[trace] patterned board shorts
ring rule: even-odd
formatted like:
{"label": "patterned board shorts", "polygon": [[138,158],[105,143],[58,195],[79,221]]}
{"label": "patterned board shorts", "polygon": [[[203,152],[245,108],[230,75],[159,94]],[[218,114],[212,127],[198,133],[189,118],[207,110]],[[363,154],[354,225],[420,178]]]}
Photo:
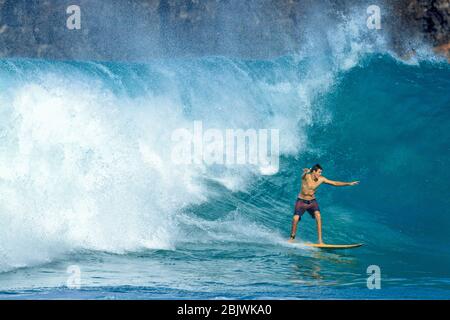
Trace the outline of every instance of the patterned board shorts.
{"label": "patterned board shorts", "polygon": [[298,198],[296,202],[295,207],[294,215],[299,215],[300,219],[306,210],[309,213],[313,219],[315,219],[314,212],[316,211],[320,211],[319,208],[318,203],[316,199],[310,200],[305,200]]}

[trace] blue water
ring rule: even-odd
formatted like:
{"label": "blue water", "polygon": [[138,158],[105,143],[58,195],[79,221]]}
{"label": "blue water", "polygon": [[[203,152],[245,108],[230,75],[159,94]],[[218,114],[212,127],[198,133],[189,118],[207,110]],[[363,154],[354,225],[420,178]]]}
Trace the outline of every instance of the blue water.
{"label": "blue water", "polygon": [[[370,53],[360,57],[349,67],[336,62],[318,62],[314,57],[283,57],[262,62],[218,57],[154,61],[146,64],[42,61],[22,59],[0,60],[0,298],[75,299],[83,298],[106,299],[265,299],[355,299],[450,298],[449,210],[450,120],[450,66],[443,61],[424,60],[409,65],[386,54]],[[280,130],[280,165],[278,174],[264,175],[250,166],[178,166],[170,161],[171,132],[178,128],[191,126],[196,119],[211,128],[275,128]],[[323,251],[285,243],[290,231],[293,207],[299,189],[301,169],[320,162],[327,178],[344,181],[361,180],[360,186],[341,188],[322,186],[317,194],[322,213],[324,240],[329,243],[365,243],[361,248],[342,251]],[[298,240],[316,241],[315,222],[305,215],[299,225]],[[367,267],[377,264],[381,271],[381,289],[368,290]],[[78,266],[80,273],[80,288],[67,288],[68,266]]]}

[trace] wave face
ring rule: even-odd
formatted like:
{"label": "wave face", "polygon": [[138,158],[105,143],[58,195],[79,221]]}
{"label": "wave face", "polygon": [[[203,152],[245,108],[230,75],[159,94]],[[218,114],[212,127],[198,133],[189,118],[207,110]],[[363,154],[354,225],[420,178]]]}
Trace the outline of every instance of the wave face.
{"label": "wave face", "polygon": [[[162,60],[147,64],[2,60],[0,64],[0,268],[3,272],[53,261],[84,251],[129,254],[148,249],[177,250],[195,245],[268,243],[280,247],[289,233],[293,204],[299,188],[301,169],[319,162],[324,168],[324,175],[335,180],[362,180],[358,187],[346,188],[321,187],[318,196],[324,219],[324,235],[327,242],[364,242],[369,247],[360,258],[367,263],[375,257],[394,274],[404,267],[392,266],[400,258],[411,272],[445,275],[450,263],[445,245],[449,239],[449,186],[450,132],[450,68],[441,62],[424,62],[406,65],[385,54],[374,52],[347,54],[323,61],[309,55],[285,57],[269,61],[253,61],[213,57],[189,60]],[[201,120],[205,127],[219,129],[275,128],[280,130],[280,172],[266,177],[250,166],[175,165],[171,159],[172,133],[179,128],[191,128],[195,120]],[[302,220],[299,233],[303,239],[315,240],[314,224],[307,217]]]}
{"label": "wave face", "polygon": [[398,231],[407,233],[417,241],[435,241],[437,245],[447,242],[450,238],[446,231],[450,226],[448,216],[450,200],[446,195],[450,176],[446,169],[449,164],[450,149],[448,147],[450,140],[447,128],[450,124],[450,98],[449,91],[450,85],[449,68],[447,64],[423,63],[419,66],[403,65],[388,57],[370,57],[344,76],[342,83],[324,99],[324,107],[332,112],[332,122],[322,130],[313,129],[309,136],[312,145],[318,145],[323,152],[318,160],[328,164],[332,172],[362,180],[361,188],[356,188],[349,192],[339,192],[341,201],[347,205],[355,204],[373,212]]}
{"label": "wave face", "polygon": [[201,120],[206,128],[283,128],[280,151],[287,155],[295,155],[302,150],[306,136],[303,128],[312,121],[311,96],[329,86],[330,78],[316,79],[301,74],[303,66],[290,57],[276,62],[243,62],[219,57],[192,61],[157,62],[145,65],[110,63],[55,62],[20,60],[1,61],[2,148],[0,158],[0,180],[2,227],[1,234],[6,237],[1,246],[1,270],[32,265],[54,259],[63,253],[83,249],[121,253],[145,248],[170,249],[176,246],[178,229],[176,216],[189,206],[208,201],[208,181],[216,181],[234,191],[242,190],[257,173],[251,168],[209,168],[202,164],[194,166],[177,166],[171,159],[172,133],[179,128],[191,128],[193,120]]}

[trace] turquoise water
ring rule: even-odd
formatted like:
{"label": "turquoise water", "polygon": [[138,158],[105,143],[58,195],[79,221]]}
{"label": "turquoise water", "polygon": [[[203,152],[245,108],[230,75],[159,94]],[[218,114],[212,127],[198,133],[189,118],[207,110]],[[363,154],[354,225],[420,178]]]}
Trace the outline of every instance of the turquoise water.
{"label": "turquoise water", "polygon": [[[146,64],[7,60],[0,61],[0,272],[0,298],[95,298],[152,299],[163,298],[218,299],[225,298],[248,299],[317,299],[350,298],[355,299],[450,298],[450,283],[448,170],[450,150],[450,67],[444,62],[427,60],[408,65],[385,54],[369,53],[344,66],[338,60],[317,62],[315,57],[283,57],[262,62],[218,57],[155,61]],[[275,128],[280,130],[280,167],[275,175],[264,175],[252,166],[175,165],[171,160],[171,133],[178,128],[190,127],[198,119],[208,128]],[[342,251],[323,251],[285,243],[290,231],[294,202],[299,189],[301,169],[320,162],[327,178],[344,181],[361,180],[360,186],[347,188],[321,187],[317,194],[322,214],[325,243],[365,243],[362,248]],[[299,226],[299,241],[315,241],[315,222],[305,215]],[[367,267],[378,265],[381,271],[381,290],[369,290],[367,286]],[[75,265],[80,269],[80,289],[67,289],[68,267]]]}

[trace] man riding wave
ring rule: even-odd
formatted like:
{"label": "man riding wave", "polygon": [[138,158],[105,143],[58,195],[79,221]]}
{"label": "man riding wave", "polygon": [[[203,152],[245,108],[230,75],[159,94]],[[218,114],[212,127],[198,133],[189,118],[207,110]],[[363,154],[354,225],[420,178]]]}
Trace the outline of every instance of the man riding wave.
{"label": "man riding wave", "polygon": [[333,181],[322,176],[322,168],[318,163],[310,169],[303,169],[301,189],[296,202],[292,225],[291,233],[289,241],[294,241],[297,229],[297,225],[305,211],[306,211],[310,214],[312,218],[316,220],[318,236],[318,243],[323,245],[322,236],[322,229],[321,218],[319,206],[315,196],[316,189],[323,183],[335,186],[350,186],[357,185],[360,181],[346,182]]}

